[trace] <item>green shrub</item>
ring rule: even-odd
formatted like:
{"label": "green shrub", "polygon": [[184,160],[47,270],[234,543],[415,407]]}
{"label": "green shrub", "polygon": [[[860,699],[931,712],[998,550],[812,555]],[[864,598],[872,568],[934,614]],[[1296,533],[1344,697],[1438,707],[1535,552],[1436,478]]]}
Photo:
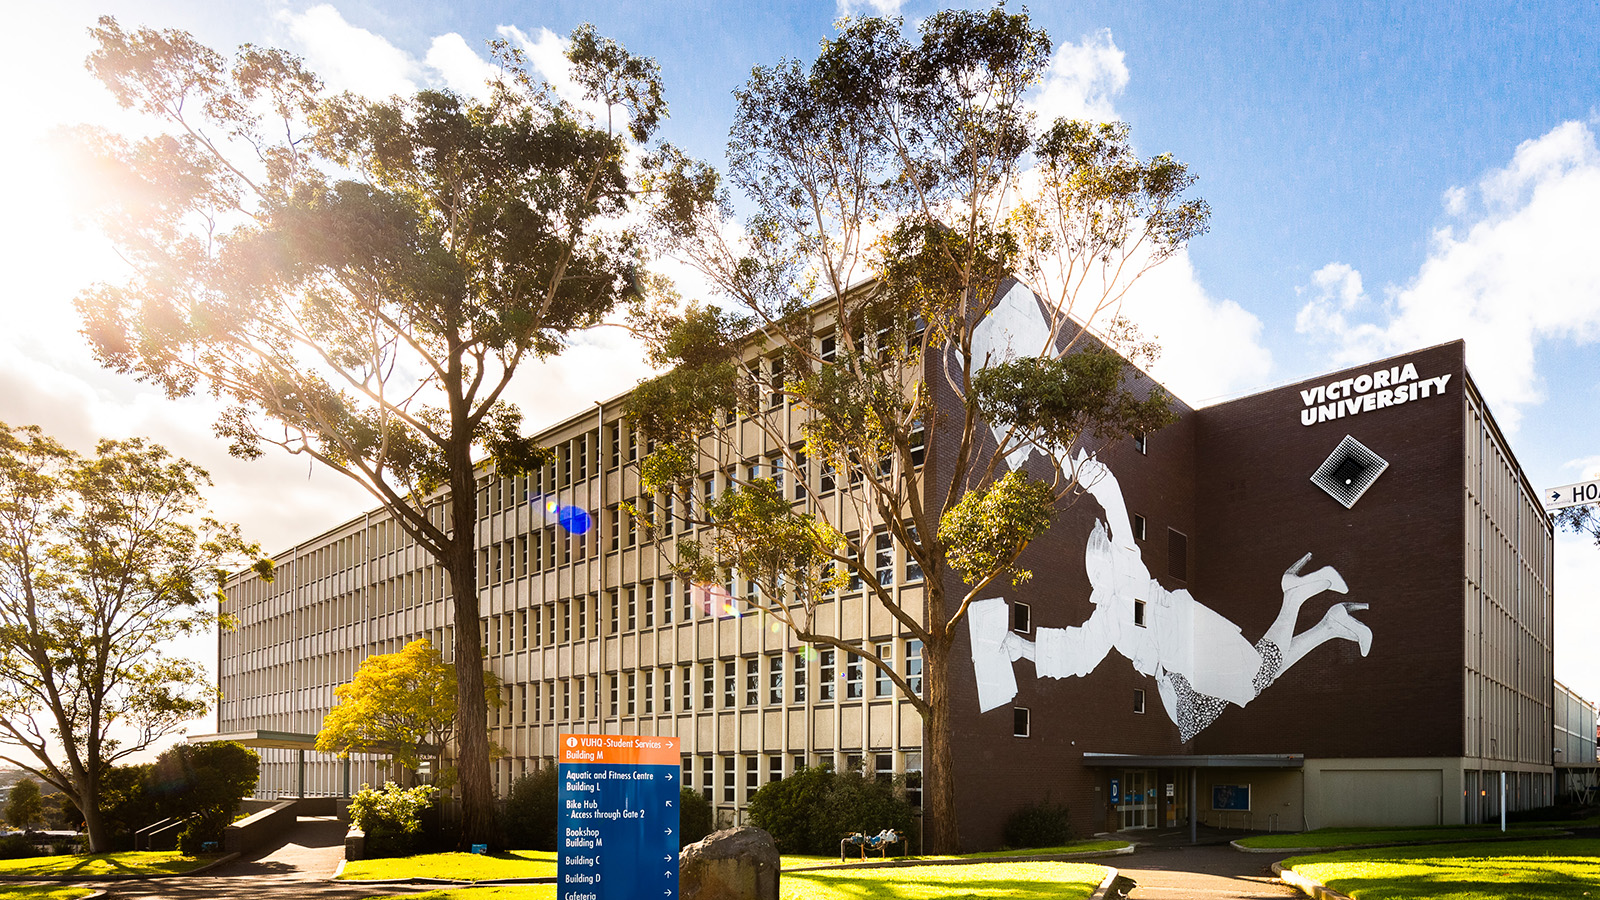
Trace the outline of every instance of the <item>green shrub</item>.
{"label": "green shrub", "polygon": [[712,805],[701,793],[689,788],[683,788],[680,792],[679,808],[680,820],[680,849],[702,839],[714,830]]}
{"label": "green shrub", "polygon": [[504,834],[509,849],[557,850],[557,832],[559,780],[557,767],[547,766],[534,772],[523,775],[513,782],[504,807]]}
{"label": "green shrub", "polygon": [[838,852],[841,839],[852,833],[875,834],[887,828],[906,835],[913,824],[913,813],[909,804],[900,796],[895,783],[854,772],[836,773],[825,767],[801,769],[789,777],[763,786],[751,799],[748,811],[751,823],[769,832],[783,853],[833,854]]}
{"label": "green shrub", "polygon": [[403,790],[392,782],[387,782],[381,790],[374,790],[366,785],[353,797],[349,811],[352,823],[366,834],[365,851],[369,857],[405,855],[415,849],[421,838],[422,814],[433,802],[437,789],[429,784]]}
{"label": "green shrub", "polygon": [[0,838],[0,859],[15,859],[32,857],[40,855],[30,838],[23,834],[11,834]]}
{"label": "green shrub", "polygon": [[1004,827],[1003,838],[1006,846],[1013,848],[1031,848],[1060,846],[1070,842],[1071,831],[1068,807],[1064,804],[1051,803],[1048,796],[1040,801],[1024,805],[1011,814]]}

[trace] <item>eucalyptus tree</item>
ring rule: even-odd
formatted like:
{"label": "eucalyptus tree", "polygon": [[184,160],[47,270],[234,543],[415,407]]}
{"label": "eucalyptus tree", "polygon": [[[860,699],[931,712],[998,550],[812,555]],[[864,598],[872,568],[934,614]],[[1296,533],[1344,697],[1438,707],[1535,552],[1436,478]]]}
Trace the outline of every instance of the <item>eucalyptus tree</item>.
{"label": "eucalyptus tree", "polygon": [[[639,322],[658,364],[672,369],[634,392],[629,411],[655,448],[640,464],[646,488],[671,491],[705,469],[733,473],[732,488],[706,502],[671,507],[709,529],[701,539],[679,538],[676,566],[691,578],[721,584],[733,569],[757,586],[754,605],[810,644],[855,654],[892,682],[923,719],[924,804],[931,817],[930,849],[948,852],[960,847],[951,754],[951,650],[970,602],[998,579],[1025,580],[1018,557],[1078,492],[1075,461],[1085,439],[1104,441],[1155,430],[1172,421],[1168,397],[1134,386],[1126,358],[1145,360],[1156,351],[1118,313],[1131,284],[1205,231],[1209,212],[1203,201],[1183,198],[1194,176],[1167,154],[1141,160],[1123,124],[1039,120],[1027,103],[1050,63],[1051,41],[1022,14],[995,10],[938,12],[921,21],[913,38],[898,18],[848,19],[808,65],[794,59],[755,69],[737,97],[726,173],[679,153],[662,153],[652,174],[653,221],[665,246],[699,270],[721,295],[715,305],[660,302]],[[861,590],[924,648],[922,684],[859,640],[835,632],[819,613],[844,585]],[[760,428],[798,482],[812,465],[819,479],[837,482],[842,505],[795,505],[790,488],[739,461],[737,434],[746,427]],[[1019,308],[1039,324],[1030,347],[997,347],[983,320],[1016,277],[1038,296]],[[908,602],[875,571],[887,537],[925,577],[921,601]],[[786,432],[786,408],[801,416],[799,450]]]}
{"label": "eucalyptus tree", "polygon": [[101,221],[132,269],[124,283],[97,285],[76,299],[90,340],[103,364],[160,385],[172,396],[208,391],[226,405],[214,428],[237,457],[256,458],[267,447],[309,457],[357,481],[450,577],[459,710],[458,759],[466,841],[490,841],[495,830],[475,566],[475,463],[486,454],[511,475],[542,462],[546,452],[520,434],[521,415],[505,394],[524,364],[560,351],[568,333],[599,323],[637,280],[635,237],[623,226],[635,195],[629,156],[647,142],[666,112],[657,67],[582,25],[570,37],[566,58],[583,97],[567,101],[531,71],[519,49],[493,44],[500,71],[481,100],[434,89],[381,101],[333,94],[291,53],[244,45],[231,61],[178,30],[126,29],[102,17],[88,65],[122,105],[142,113],[152,134],[136,137],[85,129],[82,134],[107,187]]}
{"label": "eucalyptus tree", "polygon": [[229,570],[249,563],[268,576],[272,566],[237,530],[206,515],[200,491],[209,481],[202,469],[142,440],[102,441],[88,459],[66,449],[36,428],[0,425],[0,673],[0,759],[19,766],[71,798],[82,813],[92,852],[109,852],[111,833],[102,815],[102,788],[116,762],[146,749],[206,712],[215,693],[200,663],[172,653],[172,641],[216,628],[222,619],[216,605]]}

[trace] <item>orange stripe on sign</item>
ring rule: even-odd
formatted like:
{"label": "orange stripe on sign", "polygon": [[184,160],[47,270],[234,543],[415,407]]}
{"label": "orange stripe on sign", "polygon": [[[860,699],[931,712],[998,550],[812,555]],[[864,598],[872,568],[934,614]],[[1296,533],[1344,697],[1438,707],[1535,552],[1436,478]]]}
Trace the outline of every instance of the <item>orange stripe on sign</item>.
{"label": "orange stripe on sign", "polygon": [[681,765],[679,738],[674,737],[618,735],[559,734],[560,763],[587,763],[621,765]]}

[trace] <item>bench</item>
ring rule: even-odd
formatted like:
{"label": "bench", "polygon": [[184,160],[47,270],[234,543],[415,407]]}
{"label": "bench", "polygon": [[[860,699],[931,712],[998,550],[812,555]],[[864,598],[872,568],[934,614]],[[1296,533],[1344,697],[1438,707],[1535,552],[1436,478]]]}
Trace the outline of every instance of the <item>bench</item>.
{"label": "bench", "polygon": [[900,855],[905,856],[907,851],[906,837],[890,829],[886,829],[874,835],[862,833],[853,833],[843,838],[840,845],[840,860],[845,861],[848,846],[857,848],[860,860],[865,861],[869,850],[875,850],[879,853],[880,859],[885,858],[888,850],[894,843],[899,843],[902,848]]}

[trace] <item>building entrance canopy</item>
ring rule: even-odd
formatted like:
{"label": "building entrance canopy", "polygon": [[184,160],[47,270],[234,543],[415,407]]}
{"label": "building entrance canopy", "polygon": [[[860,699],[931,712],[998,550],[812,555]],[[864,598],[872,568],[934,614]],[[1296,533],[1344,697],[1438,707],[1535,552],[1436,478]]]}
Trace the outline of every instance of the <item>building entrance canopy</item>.
{"label": "building entrance canopy", "polygon": [[1207,755],[1146,755],[1085,752],[1083,758],[1083,765],[1087,767],[1148,768],[1304,768],[1304,754],[1229,754]]}

